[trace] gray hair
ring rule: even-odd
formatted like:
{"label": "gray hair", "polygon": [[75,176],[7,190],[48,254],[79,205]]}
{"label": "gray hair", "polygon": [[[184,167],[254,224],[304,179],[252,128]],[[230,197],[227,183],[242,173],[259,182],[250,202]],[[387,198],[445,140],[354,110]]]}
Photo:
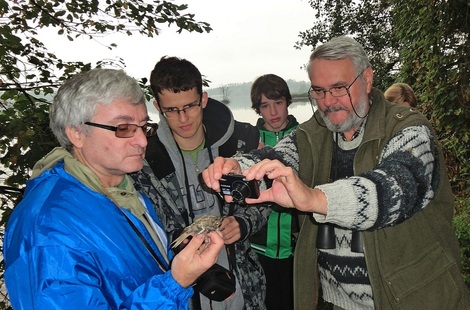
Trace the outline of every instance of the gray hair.
{"label": "gray hair", "polygon": [[362,46],[355,40],[349,37],[345,36],[340,36],[332,39],[324,44],[319,46],[314,50],[310,56],[309,62],[307,66],[307,70],[310,70],[311,65],[314,60],[320,58],[330,60],[334,60],[351,59],[357,75],[367,68],[372,66],[369,59]]}
{"label": "gray hair", "polygon": [[93,117],[98,104],[109,105],[117,100],[127,100],[133,105],[145,104],[145,94],[135,79],[129,76],[122,70],[96,68],[86,72],[78,74],[63,84],[59,89],[50,108],[50,127],[58,140],[61,146],[70,151],[72,149],[72,145],[66,134],[66,127],[72,127],[77,128],[89,135],[89,129],[82,125],[86,122],[90,121]]}

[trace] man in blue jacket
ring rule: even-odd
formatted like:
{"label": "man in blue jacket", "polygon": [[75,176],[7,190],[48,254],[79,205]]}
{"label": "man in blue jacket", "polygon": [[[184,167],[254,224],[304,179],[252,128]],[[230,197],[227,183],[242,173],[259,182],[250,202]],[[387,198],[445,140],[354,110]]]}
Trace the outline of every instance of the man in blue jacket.
{"label": "man in blue jacket", "polygon": [[186,309],[193,290],[191,286],[200,275],[215,263],[224,240],[216,233],[197,236],[173,259],[165,232],[147,197],[137,192],[127,174],[142,168],[148,137],[156,132],[156,126],[149,123],[144,94],[136,81],[120,70],[95,69],[76,76],[62,85],[53,101],[50,112],[50,127],[61,144],[35,165],[32,178],[27,184],[25,196],[10,216],[4,239],[5,281],[13,308],[18,309]]}

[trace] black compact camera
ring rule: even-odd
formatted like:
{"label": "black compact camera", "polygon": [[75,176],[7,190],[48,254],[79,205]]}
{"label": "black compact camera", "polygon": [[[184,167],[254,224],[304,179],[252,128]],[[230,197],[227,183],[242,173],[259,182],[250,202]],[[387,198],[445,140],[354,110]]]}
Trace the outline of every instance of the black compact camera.
{"label": "black compact camera", "polygon": [[228,195],[232,196],[234,201],[238,203],[243,203],[245,198],[258,198],[260,193],[259,189],[259,185],[257,180],[253,180],[249,181],[245,179],[244,175],[232,174],[222,175],[222,177],[219,181],[221,190],[223,195]]}

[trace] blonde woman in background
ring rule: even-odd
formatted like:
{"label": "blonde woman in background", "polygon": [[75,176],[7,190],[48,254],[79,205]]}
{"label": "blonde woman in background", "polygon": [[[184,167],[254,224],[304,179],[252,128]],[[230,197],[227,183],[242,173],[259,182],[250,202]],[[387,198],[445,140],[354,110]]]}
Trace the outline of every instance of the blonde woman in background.
{"label": "blonde woman in background", "polygon": [[411,107],[417,107],[417,99],[411,86],[405,83],[394,83],[385,91],[384,95],[386,100],[395,103],[407,105]]}

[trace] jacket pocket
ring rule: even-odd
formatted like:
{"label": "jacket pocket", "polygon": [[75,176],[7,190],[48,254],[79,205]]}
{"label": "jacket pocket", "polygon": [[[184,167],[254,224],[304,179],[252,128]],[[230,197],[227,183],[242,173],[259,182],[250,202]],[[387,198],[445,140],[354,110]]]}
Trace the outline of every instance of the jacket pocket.
{"label": "jacket pocket", "polygon": [[438,244],[434,244],[436,245],[428,251],[424,251],[416,260],[405,266],[392,275],[385,277],[386,284],[389,288],[395,302],[396,309],[458,309],[458,305],[462,295],[461,287],[457,282],[461,277],[459,269],[454,260],[446,254]]}

